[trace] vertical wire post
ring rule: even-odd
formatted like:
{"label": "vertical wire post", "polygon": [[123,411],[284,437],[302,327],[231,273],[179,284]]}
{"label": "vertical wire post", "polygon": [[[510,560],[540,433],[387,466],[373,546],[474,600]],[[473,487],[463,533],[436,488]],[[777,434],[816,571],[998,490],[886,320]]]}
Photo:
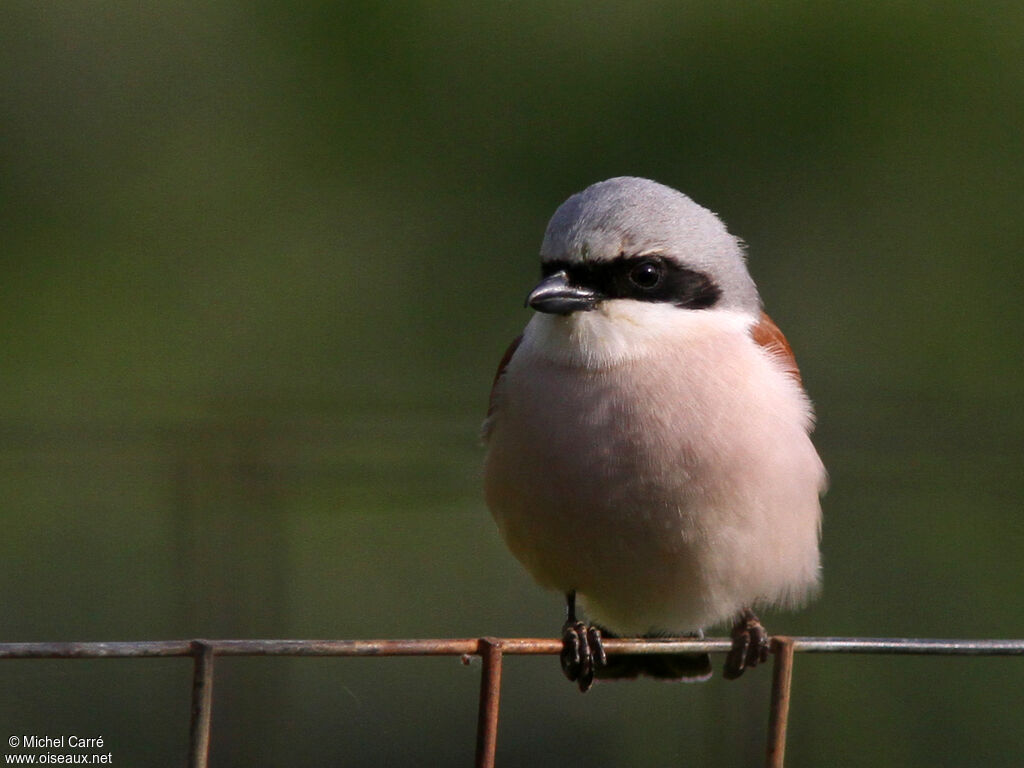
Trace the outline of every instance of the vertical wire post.
{"label": "vertical wire post", "polygon": [[769,723],[766,764],[767,768],[783,768],[784,762],[794,655],[794,643],[792,638],[781,636],[775,636],[771,643],[774,660],[771,693]]}
{"label": "vertical wire post", "polygon": [[189,768],[207,768],[208,764],[212,711],[212,702],[214,659],[213,647],[205,642],[197,640],[191,643],[194,660],[190,729],[190,747],[188,764]]}
{"label": "vertical wire post", "polygon": [[480,768],[493,768],[495,763],[502,667],[502,650],[500,641],[490,638],[481,638],[479,642],[479,651],[483,664],[479,701],[475,767]]}

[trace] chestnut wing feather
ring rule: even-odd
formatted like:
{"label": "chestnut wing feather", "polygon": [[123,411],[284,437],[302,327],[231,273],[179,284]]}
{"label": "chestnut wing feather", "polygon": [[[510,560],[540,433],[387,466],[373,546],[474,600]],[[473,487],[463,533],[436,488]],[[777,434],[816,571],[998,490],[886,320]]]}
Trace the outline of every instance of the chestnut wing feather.
{"label": "chestnut wing feather", "polygon": [[755,342],[779,360],[785,371],[794,377],[798,383],[802,383],[800,373],[790,345],[782,332],[767,314],[762,312],[759,322],[751,328],[751,336]]}
{"label": "chestnut wing feather", "polygon": [[498,383],[502,377],[506,368],[520,344],[522,340],[522,334],[519,334],[509,345],[501,359],[494,377],[489,397],[487,414],[483,425],[482,434],[485,441],[490,431],[490,428],[493,415],[496,409],[496,391]]}

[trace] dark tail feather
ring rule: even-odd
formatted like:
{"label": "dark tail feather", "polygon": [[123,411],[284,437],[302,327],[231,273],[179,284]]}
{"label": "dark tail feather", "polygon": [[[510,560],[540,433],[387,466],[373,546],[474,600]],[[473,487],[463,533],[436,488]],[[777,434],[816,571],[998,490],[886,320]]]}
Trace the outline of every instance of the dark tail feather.
{"label": "dark tail feather", "polygon": [[602,680],[629,679],[644,676],[667,681],[702,682],[708,680],[712,675],[711,657],[706,654],[659,654],[609,655],[606,665],[595,670],[595,677]]}
{"label": "dark tail feather", "polygon": [[[626,654],[608,655],[607,664],[595,670],[595,678],[605,680],[632,679],[642,675],[659,680],[689,682],[704,682],[712,677],[712,668],[710,655],[706,653],[698,654]],[[615,637],[602,628],[603,637]]]}

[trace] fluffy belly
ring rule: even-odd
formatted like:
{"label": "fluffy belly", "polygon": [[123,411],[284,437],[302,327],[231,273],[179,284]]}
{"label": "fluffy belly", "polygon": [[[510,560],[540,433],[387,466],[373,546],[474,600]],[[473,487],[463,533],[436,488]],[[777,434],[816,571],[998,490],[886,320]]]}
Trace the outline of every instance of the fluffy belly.
{"label": "fluffy belly", "polygon": [[[677,455],[670,477],[655,470],[652,459],[658,441],[653,433],[614,427],[621,422],[621,404],[608,397],[594,397],[593,387],[573,388],[554,401],[534,401],[528,412],[508,414],[515,428],[493,434],[485,472],[487,499],[510,550],[543,586],[564,591],[577,590],[594,618],[621,632],[697,628],[707,588],[704,584],[702,562],[708,548],[696,501],[690,496],[699,489],[688,480],[699,460],[695,455]],[[553,423],[560,425],[553,433],[544,427]]]}
{"label": "fluffy belly", "polygon": [[817,582],[817,524],[821,466],[805,432],[806,404],[795,387],[781,386],[767,401],[744,390],[723,399],[721,378],[675,368],[667,375],[643,365],[587,371],[531,361],[529,377],[513,369],[490,437],[485,472],[487,502],[511,551],[544,587],[579,592],[592,619],[620,633],[687,632],[730,619],[742,608],[765,603],[795,603]]}

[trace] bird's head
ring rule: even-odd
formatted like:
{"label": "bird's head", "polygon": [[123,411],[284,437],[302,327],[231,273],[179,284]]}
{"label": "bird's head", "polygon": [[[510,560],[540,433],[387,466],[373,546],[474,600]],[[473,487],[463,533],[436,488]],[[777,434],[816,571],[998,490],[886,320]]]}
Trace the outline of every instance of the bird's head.
{"label": "bird's head", "polygon": [[599,308],[611,302],[647,302],[689,310],[725,308],[756,313],[760,308],[760,297],[746,267],[741,242],[728,232],[717,216],[678,191],[653,181],[632,177],[618,177],[594,184],[566,200],[551,218],[541,246],[542,280],[527,297],[526,304],[538,312],[566,316]]}

